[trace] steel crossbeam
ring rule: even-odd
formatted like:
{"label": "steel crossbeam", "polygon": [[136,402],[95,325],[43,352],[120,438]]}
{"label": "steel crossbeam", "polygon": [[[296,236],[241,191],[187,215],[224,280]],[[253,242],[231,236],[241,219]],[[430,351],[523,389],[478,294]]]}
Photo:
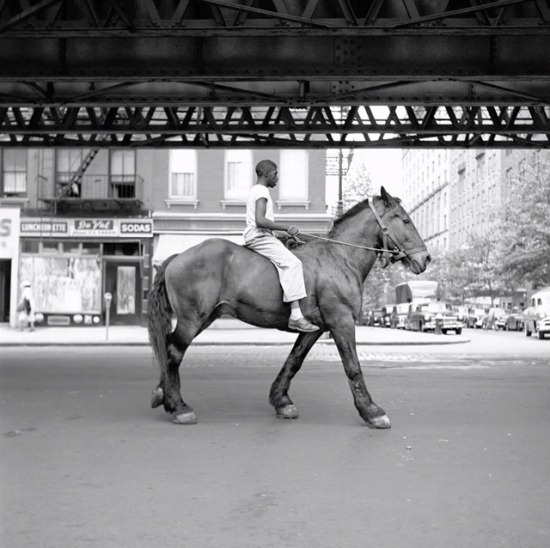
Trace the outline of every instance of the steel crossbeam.
{"label": "steel crossbeam", "polygon": [[[403,146],[549,146],[550,64],[550,0],[225,0],[142,0],[138,2],[107,0],[12,0],[0,4],[0,146],[85,146],[101,135],[110,135],[95,146],[266,146],[327,147],[344,141],[354,147]],[[333,114],[342,108],[353,118],[342,120]]]}
{"label": "steel crossbeam", "polygon": [[550,134],[543,130],[549,126],[550,107],[458,107],[454,106],[378,107],[365,106],[342,109],[328,106],[320,107],[159,107],[113,107],[103,108],[57,107],[40,108],[0,107],[0,132],[8,137],[3,146],[91,146],[104,147],[119,146],[157,147],[163,145],[174,147],[198,147],[250,146],[275,147],[287,146],[310,148],[344,146],[352,148],[366,147],[407,146],[441,147],[484,146],[504,147],[509,145],[545,147],[549,145]]}

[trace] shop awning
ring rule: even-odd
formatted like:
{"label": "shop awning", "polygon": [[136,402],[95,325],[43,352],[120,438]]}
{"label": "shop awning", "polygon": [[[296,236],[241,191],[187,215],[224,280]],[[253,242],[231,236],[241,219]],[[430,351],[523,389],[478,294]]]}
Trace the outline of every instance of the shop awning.
{"label": "shop awning", "polygon": [[210,238],[222,238],[240,245],[244,244],[242,235],[232,235],[200,234],[160,234],[155,244],[152,261],[154,266],[158,266],[163,263],[165,259],[176,253],[180,253]]}

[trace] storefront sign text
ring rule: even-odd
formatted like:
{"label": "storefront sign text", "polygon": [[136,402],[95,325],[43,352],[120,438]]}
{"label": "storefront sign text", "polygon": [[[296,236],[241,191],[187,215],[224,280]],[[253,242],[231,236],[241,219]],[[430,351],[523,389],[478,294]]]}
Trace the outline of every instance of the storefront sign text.
{"label": "storefront sign text", "polygon": [[153,237],[153,223],[151,219],[93,219],[85,218],[83,219],[65,219],[62,221],[45,221],[38,219],[29,219],[21,220],[20,226],[21,230],[21,236],[45,236],[86,237]]}
{"label": "storefront sign text", "polygon": [[128,234],[142,234],[140,235],[148,234],[152,234],[152,223],[149,221],[142,222],[136,221],[132,222],[126,221],[121,221],[120,226],[121,231],[121,235]]}
{"label": "storefront sign text", "polygon": [[42,234],[63,235],[68,235],[68,223],[64,221],[49,221],[21,220],[21,235],[38,235]]}

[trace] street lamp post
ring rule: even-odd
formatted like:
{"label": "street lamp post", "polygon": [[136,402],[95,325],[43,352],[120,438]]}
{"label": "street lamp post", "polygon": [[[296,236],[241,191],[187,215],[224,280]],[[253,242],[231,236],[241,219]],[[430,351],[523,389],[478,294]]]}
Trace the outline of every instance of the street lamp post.
{"label": "street lamp post", "polygon": [[343,213],[343,153],[342,148],[340,148],[338,158],[338,199],[336,209],[336,216],[341,216]]}

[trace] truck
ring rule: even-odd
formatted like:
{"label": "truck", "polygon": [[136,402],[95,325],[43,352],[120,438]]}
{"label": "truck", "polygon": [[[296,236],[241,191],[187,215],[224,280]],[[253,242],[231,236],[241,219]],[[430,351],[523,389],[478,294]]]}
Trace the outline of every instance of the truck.
{"label": "truck", "polygon": [[430,280],[411,280],[396,285],[395,289],[397,318],[397,327],[405,329],[411,329],[409,318],[412,312],[415,311],[418,305],[436,301],[438,294],[438,282]]}
{"label": "truck", "polygon": [[528,301],[528,305],[523,314],[524,333],[528,337],[536,333],[539,339],[544,339],[547,334],[550,334],[550,285],[533,294]]}

